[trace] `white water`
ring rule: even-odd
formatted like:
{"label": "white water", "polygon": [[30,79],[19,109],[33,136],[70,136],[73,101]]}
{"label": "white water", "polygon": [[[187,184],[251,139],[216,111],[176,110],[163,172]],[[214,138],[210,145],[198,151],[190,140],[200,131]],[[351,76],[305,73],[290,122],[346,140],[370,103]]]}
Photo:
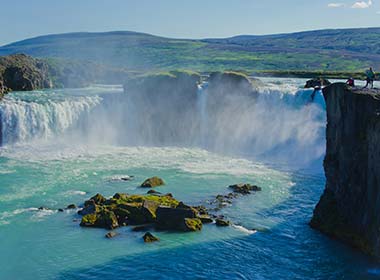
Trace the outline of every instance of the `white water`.
{"label": "white water", "polygon": [[29,101],[22,100],[17,98],[17,93],[14,97],[7,97],[0,103],[1,141],[2,145],[12,144],[18,142],[26,142],[35,139],[47,139],[57,135],[61,135],[79,121],[83,114],[88,114],[94,107],[100,103],[100,97],[94,97],[82,96],[75,99],[67,98],[63,100],[49,100],[51,99]]}
{"label": "white water", "polygon": [[203,83],[198,85],[197,98],[197,108],[199,117],[200,127],[200,145],[204,147],[207,147],[207,141],[208,121],[208,117],[207,104],[208,94],[207,90],[208,84],[207,82],[203,82]]}
{"label": "white water", "polygon": [[[150,146],[195,146],[222,153],[242,155],[280,164],[289,163],[299,166],[306,165],[315,161],[320,161],[324,153],[324,137],[325,117],[323,97],[318,94],[314,103],[309,102],[311,91],[300,89],[305,80],[285,80],[278,79],[265,81],[265,85],[258,89],[258,98],[228,96],[222,108],[214,108],[209,106],[209,96],[206,83],[199,85],[194,110],[186,113],[178,119],[178,113],[160,109],[168,106],[168,100],[158,100],[156,105],[158,112],[144,106],[144,100],[131,98],[128,93],[122,94],[121,89],[97,87],[80,91],[65,90],[58,93],[49,91],[26,93],[10,93],[0,104],[1,137],[3,146],[42,140],[68,141],[73,148],[91,144]],[[169,105],[176,109],[185,106],[179,98]],[[167,123],[169,119],[172,123]]]}

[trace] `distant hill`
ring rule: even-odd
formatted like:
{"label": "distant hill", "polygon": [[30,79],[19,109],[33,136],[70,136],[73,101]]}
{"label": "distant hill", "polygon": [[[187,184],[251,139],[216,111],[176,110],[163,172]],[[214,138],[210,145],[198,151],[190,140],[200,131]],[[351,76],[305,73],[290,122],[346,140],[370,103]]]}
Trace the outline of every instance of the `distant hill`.
{"label": "distant hill", "polygon": [[161,70],[188,69],[200,71],[226,70],[230,69],[250,72],[274,70],[333,71],[360,71],[370,65],[380,70],[380,28],[362,28],[356,29],[322,30],[285,34],[257,36],[244,35],[230,38],[195,40],[165,38],[142,33],[124,31],[100,33],[73,33],[41,36],[13,43],[0,48],[0,55],[23,53],[37,57],[61,58],[75,60],[84,60],[119,67],[125,67],[131,70]]}

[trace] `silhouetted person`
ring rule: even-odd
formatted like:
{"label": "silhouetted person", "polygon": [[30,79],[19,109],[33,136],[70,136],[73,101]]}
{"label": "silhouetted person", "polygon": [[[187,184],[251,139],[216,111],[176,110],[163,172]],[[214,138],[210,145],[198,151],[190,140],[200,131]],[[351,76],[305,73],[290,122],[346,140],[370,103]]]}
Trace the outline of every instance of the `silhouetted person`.
{"label": "silhouetted person", "polygon": [[367,70],[365,74],[366,74],[366,85],[363,87],[366,88],[370,85],[371,85],[371,89],[373,89],[374,85],[375,74],[372,68],[372,67],[368,70]]}

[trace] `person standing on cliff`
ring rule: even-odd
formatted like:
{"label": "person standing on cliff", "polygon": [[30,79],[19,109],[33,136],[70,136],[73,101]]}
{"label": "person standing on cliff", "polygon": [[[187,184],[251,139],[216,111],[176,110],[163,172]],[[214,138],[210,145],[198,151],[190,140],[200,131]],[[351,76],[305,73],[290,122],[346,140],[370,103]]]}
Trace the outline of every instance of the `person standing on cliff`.
{"label": "person standing on cliff", "polygon": [[366,85],[363,87],[366,88],[370,85],[371,85],[371,89],[373,89],[374,85],[374,80],[376,75],[375,74],[372,68],[371,66],[370,69],[366,71]]}

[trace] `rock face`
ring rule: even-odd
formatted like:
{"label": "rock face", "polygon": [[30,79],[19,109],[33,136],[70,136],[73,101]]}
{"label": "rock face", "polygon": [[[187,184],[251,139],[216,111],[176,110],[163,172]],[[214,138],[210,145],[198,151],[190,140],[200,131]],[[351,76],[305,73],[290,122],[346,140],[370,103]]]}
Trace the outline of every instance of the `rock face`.
{"label": "rock face", "polygon": [[0,96],[12,90],[17,91],[32,90],[45,88],[49,88],[53,87],[53,82],[49,74],[49,68],[48,64],[40,60],[22,54],[0,57]]}
{"label": "rock face", "polygon": [[331,82],[329,80],[321,78],[316,78],[314,79],[308,80],[305,85],[304,88],[311,88],[322,87],[331,85]]}
{"label": "rock face", "polygon": [[315,210],[310,226],[330,236],[341,240],[373,256],[380,257],[380,128],[380,101],[375,95],[380,93],[376,91],[353,89],[349,89],[342,83],[337,83],[327,87],[323,91],[326,100],[327,110],[327,148],[324,166],[327,181],[325,190]]}

